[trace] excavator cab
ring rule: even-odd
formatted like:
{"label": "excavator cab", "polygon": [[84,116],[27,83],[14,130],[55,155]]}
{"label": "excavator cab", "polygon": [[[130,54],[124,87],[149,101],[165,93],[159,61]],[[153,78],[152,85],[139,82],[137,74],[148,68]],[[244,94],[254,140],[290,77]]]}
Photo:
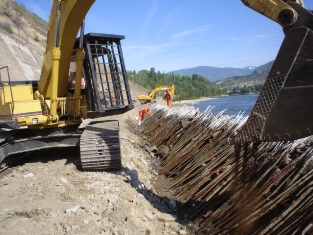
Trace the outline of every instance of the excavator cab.
{"label": "excavator cab", "polygon": [[[245,124],[238,130],[236,134],[231,140],[232,143],[246,143],[256,141],[289,141],[309,136],[313,134],[313,43],[313,15],[311,11],[305,9],[302,5],[302,1],[265,1],[243,0],[244,4],[277,22],[283,27],[285,37],[283,42],[261,92],[252,111]],[[264,2],[272,3],[266,5]]]}

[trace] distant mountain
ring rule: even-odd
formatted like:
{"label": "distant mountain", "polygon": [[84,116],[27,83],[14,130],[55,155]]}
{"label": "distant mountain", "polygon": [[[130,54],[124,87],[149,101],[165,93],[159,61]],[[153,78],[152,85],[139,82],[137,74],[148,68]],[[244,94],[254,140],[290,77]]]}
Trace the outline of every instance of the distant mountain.
{"label": "distant mountain", "polygon": [[272,62],[269,62],[265,64],[255,68],[254,73],[253,71],[252,75],[260,75],[265,74],[267,75],[272,67],[274,62],[275,61],[270,61]]}
{"label": "distant mountain", "polygon": [[193,74],[197,74],[207,78],[210,82],[214,82],[228,78],[236,76],[244,76],[249,75],[254,71],[256,67],[251,66],[243,68],[237,68],[225,67],[225,68],[209,66],[198,66],[198,67],[182,69],[170,72],[174,74],[178,74],[182,76],[192,76]]}
{"label": "distant mountain", "polygon": [[236,76],[232,77],[219,81],[216,82],[216,85],[220,88],[225,88],[229,90],[231,90],[236,87],[246,87],[259,85],[263,85],[267,76],[269,73],[274,61],[272,61],[263,65],[256,67],[253,72],[249,75],[243,76]]}

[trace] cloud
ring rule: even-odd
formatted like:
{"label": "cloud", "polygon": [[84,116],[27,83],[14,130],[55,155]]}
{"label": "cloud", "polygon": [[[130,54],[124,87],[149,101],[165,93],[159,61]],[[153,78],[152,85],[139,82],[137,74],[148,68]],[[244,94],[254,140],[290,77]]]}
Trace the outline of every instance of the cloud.
{"label": "cloud", "polygon": [[[276,35],[252,35],[254,36],[233,37],[228,37],[215,39],[205,40],[200,40],[189,42],[178,42],[168,43],[158,44],[154,44],[148,45],[150,44],[140,44],[142,45],[137,44],[131,45],[133,44],[124,45],[123,48],[129,50],[143,51],[143,52],[147,54],[152,54],[150,53],[155,52],[163,50],[169,50],[170,48],[174,48],[182,46],[187,46],[197,44],[197,45],[204,44],[210,44],[215,43],[221,41],[244,41],[248,40],[250,41],[254,41],[258,39],[262,39],[272,37]],[[190,34],[187,33],[183,35],[192,35],[191,34],[191,30],[190,32],[189,30]],[[192,32],[196,32],[198,31],[193,30]]]}
{"label": "cloud", "polygon": [[258,35],[253,35],[237,37],[227,37],[222,40],[240,41],[247,40],[265,39],[275,36],[277,36],[277,34],[262,34]]}
{"label": "cloud", "polygon": [[123,46],[123,48],[139,50],[148,51],[155,51],[168,48],[170,47],[174,47],[184,45],[187,43],[169,43],[167,44],[163,44],[147,45],[129,45]]}
{"label": "cloud", "polygon": [[185,38],[185,37],[189,37],[193,35],[196,35],[209,31],[209,29],[213,26],[211,25],[205,25],[201,26],[184,30],[180,32],[172,34],[170,37],[171,39],[175,41],[179,41]]}
{"label": "cloud", "polygon": [[159,0],[155,0],[152,2],[152,6],[149,9],[148,13],[145,18],[145,20],[143,22],[140,35],[143,36],[146,34],[147,29],[149,26],[154,16],[158,14],[157,13],[159,9]]}

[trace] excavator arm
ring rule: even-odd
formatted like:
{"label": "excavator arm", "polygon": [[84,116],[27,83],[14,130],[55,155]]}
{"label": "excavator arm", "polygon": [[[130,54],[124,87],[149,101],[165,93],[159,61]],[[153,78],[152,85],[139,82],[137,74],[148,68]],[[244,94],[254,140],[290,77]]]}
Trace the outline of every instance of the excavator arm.
{"label": "excavator arm", "polygon": [[276,141],[293,140],[309,136],[313,134],[313,110],[312,106],[313,100],[313,13],[305,9],[302,1],[260,0],[242,0],[244,4],[256,11],[268,17],[282,26],[285,37],[283,42],[254,107],[247,121],[237,132],[235,136],[231,139],[231,143],[245,143],[255,141]]}
{"label": "excavator arm", "polygon": [[281,0],[242,0],[243,3],[247,6],[271,19],[279,24],[283,27],[291,26],[291,25],[295,23],[298,17],[298,13],[297,12],[293,7],[289,6],[286,2],[294,2],[302,6],[303,7],[304,5],[302,0],[283,1]]}
{"label": "excavator arm", "polygon": [[[53,66],[53,53],[55,48],[59,48],[60,53],[59,64],[59,68],[56,75],[58,80],[58,95],[59,97],[64,95],[66,91],[68,79],[69,66],[77,33],[87,13],[95,1],[96,0],[54,0],[51,11],[50,16],[48,32],[47,36],[46,53],[44,57],[42,70],[38,88],[40,93],[47,98],[51,97],[51,89],[53,85],[51,84],[53,72],[52,68]],[[59,14],[62,16],[58,23],[58,10],[60,10]],[[57,8],[60,3],[61,5],[60,9]]]}

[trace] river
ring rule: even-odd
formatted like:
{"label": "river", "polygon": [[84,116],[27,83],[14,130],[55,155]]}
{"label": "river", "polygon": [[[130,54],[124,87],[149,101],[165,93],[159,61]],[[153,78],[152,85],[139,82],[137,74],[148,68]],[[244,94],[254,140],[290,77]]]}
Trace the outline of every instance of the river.
{"label": "river", "polygon": [[193,104],[191,103],[187,104],[199,109],[202,112],[207,109],[208,105],[214,107],[212,111],[214,115],[224,110],[224,114],[227,115],[236,115],[243,112],[245,116],[249,115],[253,108],[258,97],[258,94],[250,94],[248,95],[224,96],[198,102]]}

